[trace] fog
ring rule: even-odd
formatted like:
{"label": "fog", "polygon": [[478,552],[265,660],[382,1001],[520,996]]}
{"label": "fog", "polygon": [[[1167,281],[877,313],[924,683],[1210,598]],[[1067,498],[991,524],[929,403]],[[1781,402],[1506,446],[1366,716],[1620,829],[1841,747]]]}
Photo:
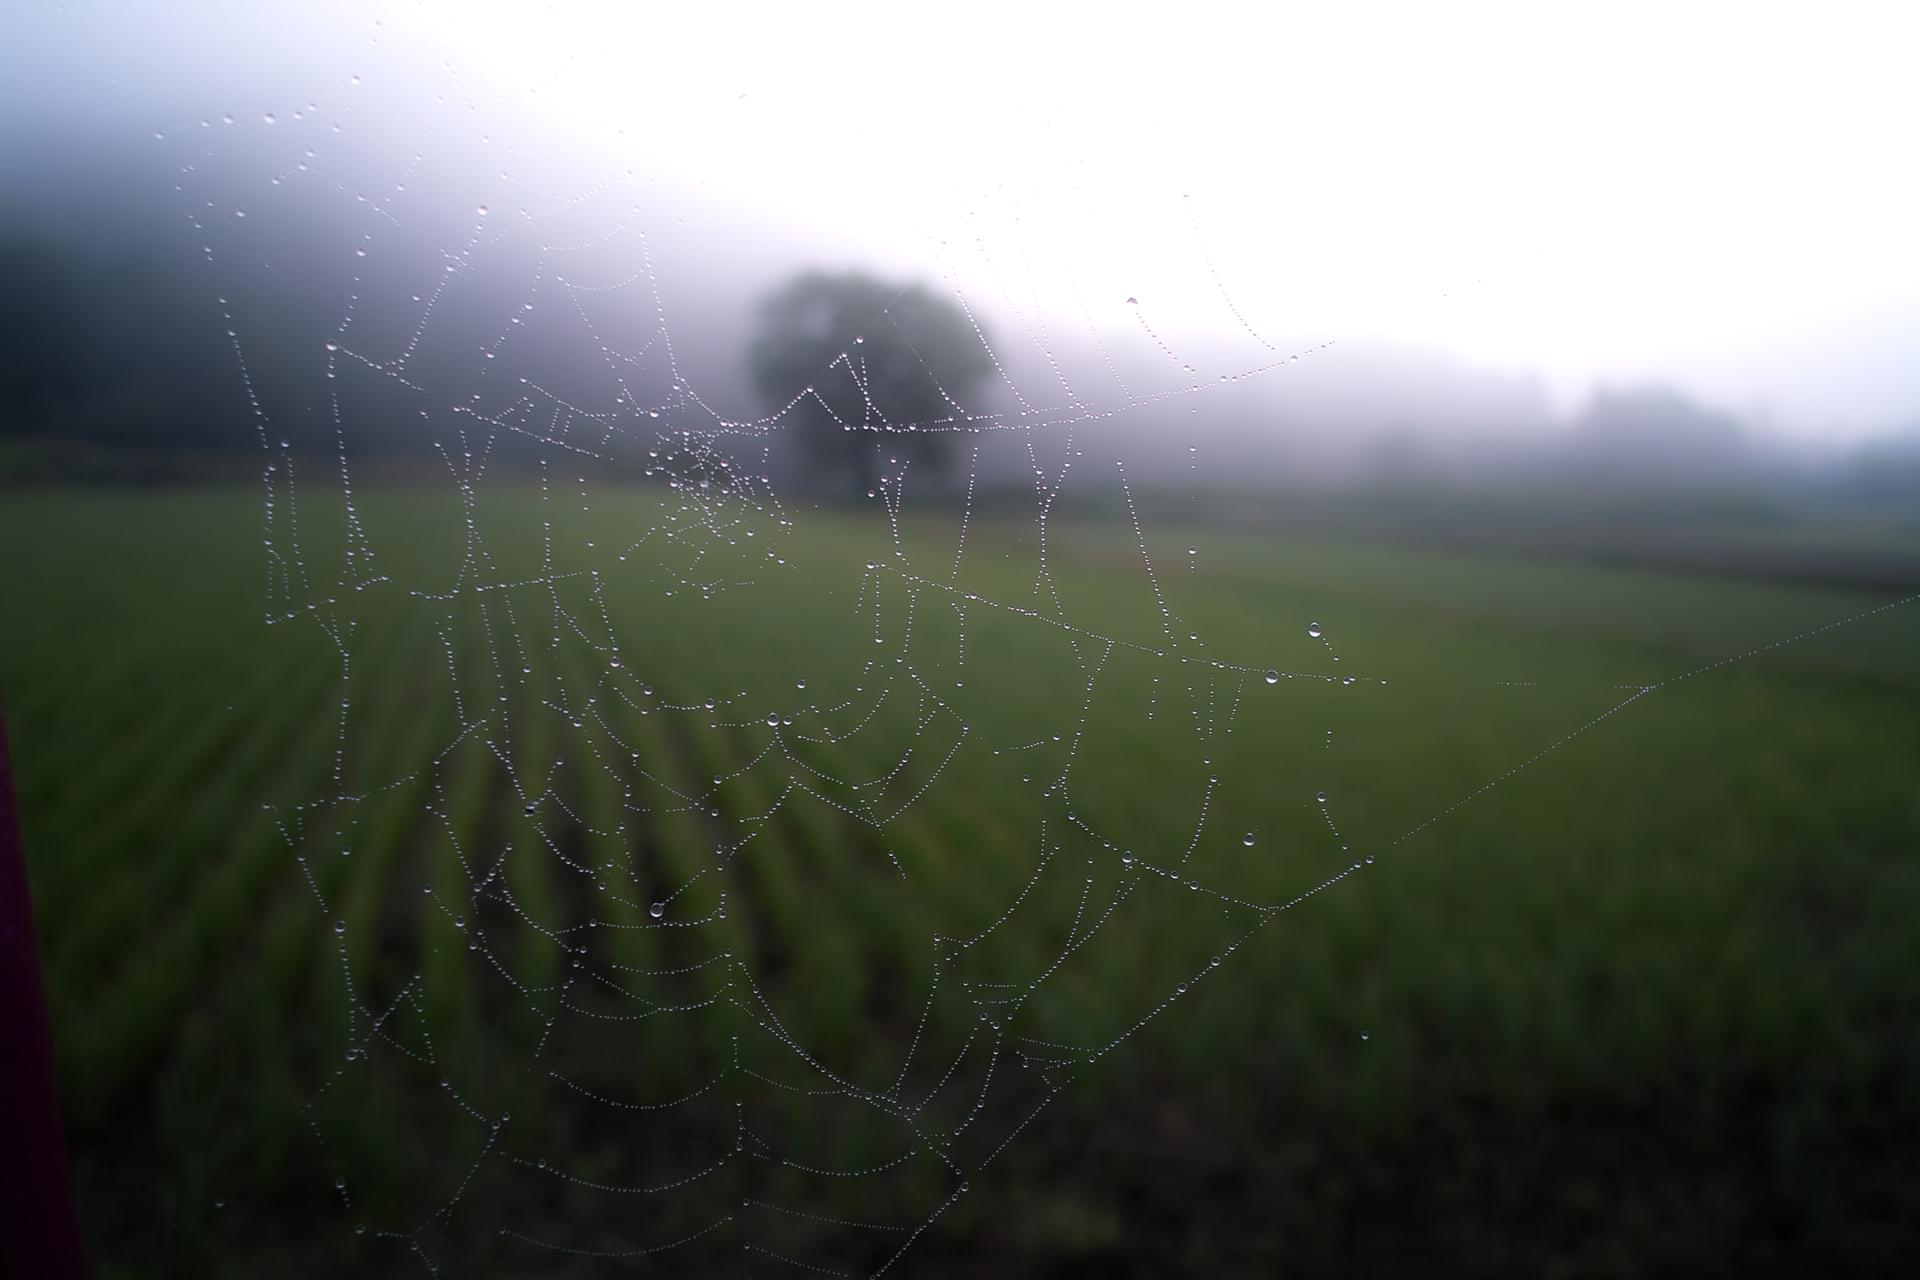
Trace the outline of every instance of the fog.
{"label": "fog", "polygon": [[[1919,1250],[1920,1039],[1920,874],[1920,175],[1912,19],[1892,6],[1166,3],[1156,5],[552,3],[508,0],[0,0],[0,614],[1,908],[1,929],[0,1190],[0,1275],[79,1275],[34,1260],[66,1219],[11,1189],[65,1190],[64,1121],[83,1236],[101,1276],[750,1274],[907,1275],[1905,1274]],[[13,1154],[22,1113],[52,1152]]]}
{"label": "fog", "polygon": [[[8,346],[5,435],[42,442],[42,457],[132,448],[204,456],[258,448],[263,417],[298,447],[330,448],[326,390],[337,391],[355,450],[401,454],[429,449],[448,409],[529,381],[579,409],[694,412],[700,426],[757,421],[776,408],[751,391],[742,361],[756,300],[797,271],[818,266],[929,284],[977,320],[999,374],[964,410],[985,429],[977,470],[986,483],[1025,481],[1036,457],[1089,448],[1149,476],[1274,483],[1369,480],[1719,486],[1886,483],[1918,452],[1920,260],[1903,228],[1920,221],[1915,175],[1891,160],[1920,103],[1870,21],[1662,20],[1625,10],[1603,27],[1549,29],[1494,8],[1438,24],[1411,11],[1230,20],[1224,11],[1090,29],[1011,11],[971,14],[933,38],[875,9],[826,22],[550,11],[527,17],[419,4],[395,15],[330,4],[288,19],[222,3],[175,11],[85,3],[13,13],[0,80]],[[343,362],[330,389],[320,345],[346,325]],[[634,357],[630,386],[609,375],[608,349]],[[1326,68],[1372,67],[1358,84]]]}

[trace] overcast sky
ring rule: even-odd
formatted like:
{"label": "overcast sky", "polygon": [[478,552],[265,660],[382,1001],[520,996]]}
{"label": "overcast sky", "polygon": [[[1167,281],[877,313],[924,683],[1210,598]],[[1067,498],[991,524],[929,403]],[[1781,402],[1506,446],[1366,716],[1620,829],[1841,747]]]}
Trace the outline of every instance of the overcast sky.
{"label": "overcast sky", "polygon": [[1576,20],[1565,6],[947,6],[882,5],[821,16],[816,6],[412,4],[374,12],[363,5],[28,3],[0,16],[0,128],[43,148],[103,131],[172,136],[231,110],[243,130],[332,94],[408,90],[455,104],[436,125],[426,112],[356,119],[417,147],[466,127],[500,148],[500,172],[534,200],[566,197],[538,182],[591,185],[629,165],[689,192],[688,208],[711,211],[713,236],[802,239],[871,260],[924,269],[1022,319],[1008,340],[1045,342],[1048,330],[1147,326],[1171,342],[1203,332],[1243,346],[1249,367],[1294,344],[1365,337],[1438,347],[1494,369],[1538,371],[1564,402],[1596,383],[1663,379],[1804,436],[1845,439],[1920,422],[1920,166],[1911,161],[1920,85],[1909,64],[1920,26],[1897,7],[1597,4]]}

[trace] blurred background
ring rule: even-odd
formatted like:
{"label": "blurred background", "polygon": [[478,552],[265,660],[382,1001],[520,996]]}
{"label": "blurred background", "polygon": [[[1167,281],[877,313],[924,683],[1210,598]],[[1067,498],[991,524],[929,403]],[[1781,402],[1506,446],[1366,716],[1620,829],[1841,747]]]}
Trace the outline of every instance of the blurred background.
{"label": "blurred background", "polygon": [[1920,176],[1897,160],[1919,107],[1890,8],[1791,18],[1728,7],[1338,12],[843,9],[25,4],[0,21],[0,669],[84,1235],[100,1275],[880,1274],[1891,1274],[1920,1254],[1920,869],[1920,362]]}

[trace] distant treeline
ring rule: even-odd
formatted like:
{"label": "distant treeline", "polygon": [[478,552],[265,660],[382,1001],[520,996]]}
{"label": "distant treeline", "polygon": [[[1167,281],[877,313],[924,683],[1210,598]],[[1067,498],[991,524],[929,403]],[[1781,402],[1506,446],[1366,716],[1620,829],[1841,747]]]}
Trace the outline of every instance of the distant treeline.
{"label": "distant treeline", "polygon": [[[257,463],[261,439],[211,275],[187,245],[129,211],[78,229],[0,216],[0,481],[29,483],[59,479],[175,480],[243,474]],[[1176,449],[1143,420],[1117,441],[1142,479],[1194,479],[1252,487],[1286,481],[1416,487],[1498,485],[1745,491],[1814,488],[1858,502],[1920,502],[1920,430],[1833,454],[1764,444],[1739,421],[1662,387],[1598,392],[1573,420],[1477,432],[1471,425],[1396,417],[1365,428],[1350,420],[1335,433],[1350,443],[1345,462],[1315,466],[1281,434],[1233,436],[1232,419],[1246,416],[1246,401],[1224,401],[1191,420]],[[245,356],[256,386],[280,395],[275,422],[291,422],[295,450],[332,451],[337,441],[314,359],[318,333],[251,326]],[[403,474],[433,465],[446,430],[362,410],[341,416],[339,438],[357,461]],[[977,462],[982,488],[1030,484],[1029,457],[989,446]],[[1188,471],[1187,438],[1204,439],[1211,473],[1197,478]],[[525,348],[540,367],[576,360],[579,354],[536,344]],[[312,286],[295,269],[261,279],[298,294]],[[749,341],[743,315],[738,333],[722,323],[703,334],[709,342]],[[1290,423],[1297,439],[1315,435],[1312,409]],[[744,404],[763,399],[744,386],[734,398]],[[497,459],[510,467],[523,449]]]}
{"label": "distant treeline", "polygon": [[192,264],[134,243],[108,243],[88,252],[78,246],[15,237],[0,241],[0,437],[58,442],[77,455],[116,452],[224,453],[251,444],[238,370],[203,278],[195,275]]}

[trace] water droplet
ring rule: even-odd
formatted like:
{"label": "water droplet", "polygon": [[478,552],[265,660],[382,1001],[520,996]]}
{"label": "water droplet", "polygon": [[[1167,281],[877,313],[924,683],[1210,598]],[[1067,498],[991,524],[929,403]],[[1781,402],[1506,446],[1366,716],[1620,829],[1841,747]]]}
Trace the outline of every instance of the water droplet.
{"label": "water droplet", "polygon": [[1326,805],[1328,797],[1326,792],[1322,791],[1316,793],[1316,799],[1319,804]]}
{"label": "water droplet", "polygon": [[478,206],[476,211],[478,215],[483,217],[488,215],[489,211],[488,206],[484,205]]}
{"label": "water droplet", "polygon": [[1268,669],[1265,674],[1265,682],[1271,685],[1277,684],[1280,678],[1280,673],[1274,669]]}
{"label": "water droplet", "polygon": [[337,919],[334,923],[334,932],[338,935],[342,935],[345,933],[347,926],[344,919]]}
{"label": "water droplet", "polygon": [[1256,842],[1256,837],[1254,832],[1250,830],[1245,833],[1243,837],[1243,845],[1247,847],[1253,847]]}
{"label": "water droplet", "polygon": [[655,901],[650,908],[650,916],[655,919],[659,919],[663,917],[664,913],[664,903]]}
{"label": "water droplet", "polygon": [[1308,624],[1307,631],[1308,635],[1313,638],[1319,638],[1322,634],[1322,628],[1320,623],[1313,621]]}

